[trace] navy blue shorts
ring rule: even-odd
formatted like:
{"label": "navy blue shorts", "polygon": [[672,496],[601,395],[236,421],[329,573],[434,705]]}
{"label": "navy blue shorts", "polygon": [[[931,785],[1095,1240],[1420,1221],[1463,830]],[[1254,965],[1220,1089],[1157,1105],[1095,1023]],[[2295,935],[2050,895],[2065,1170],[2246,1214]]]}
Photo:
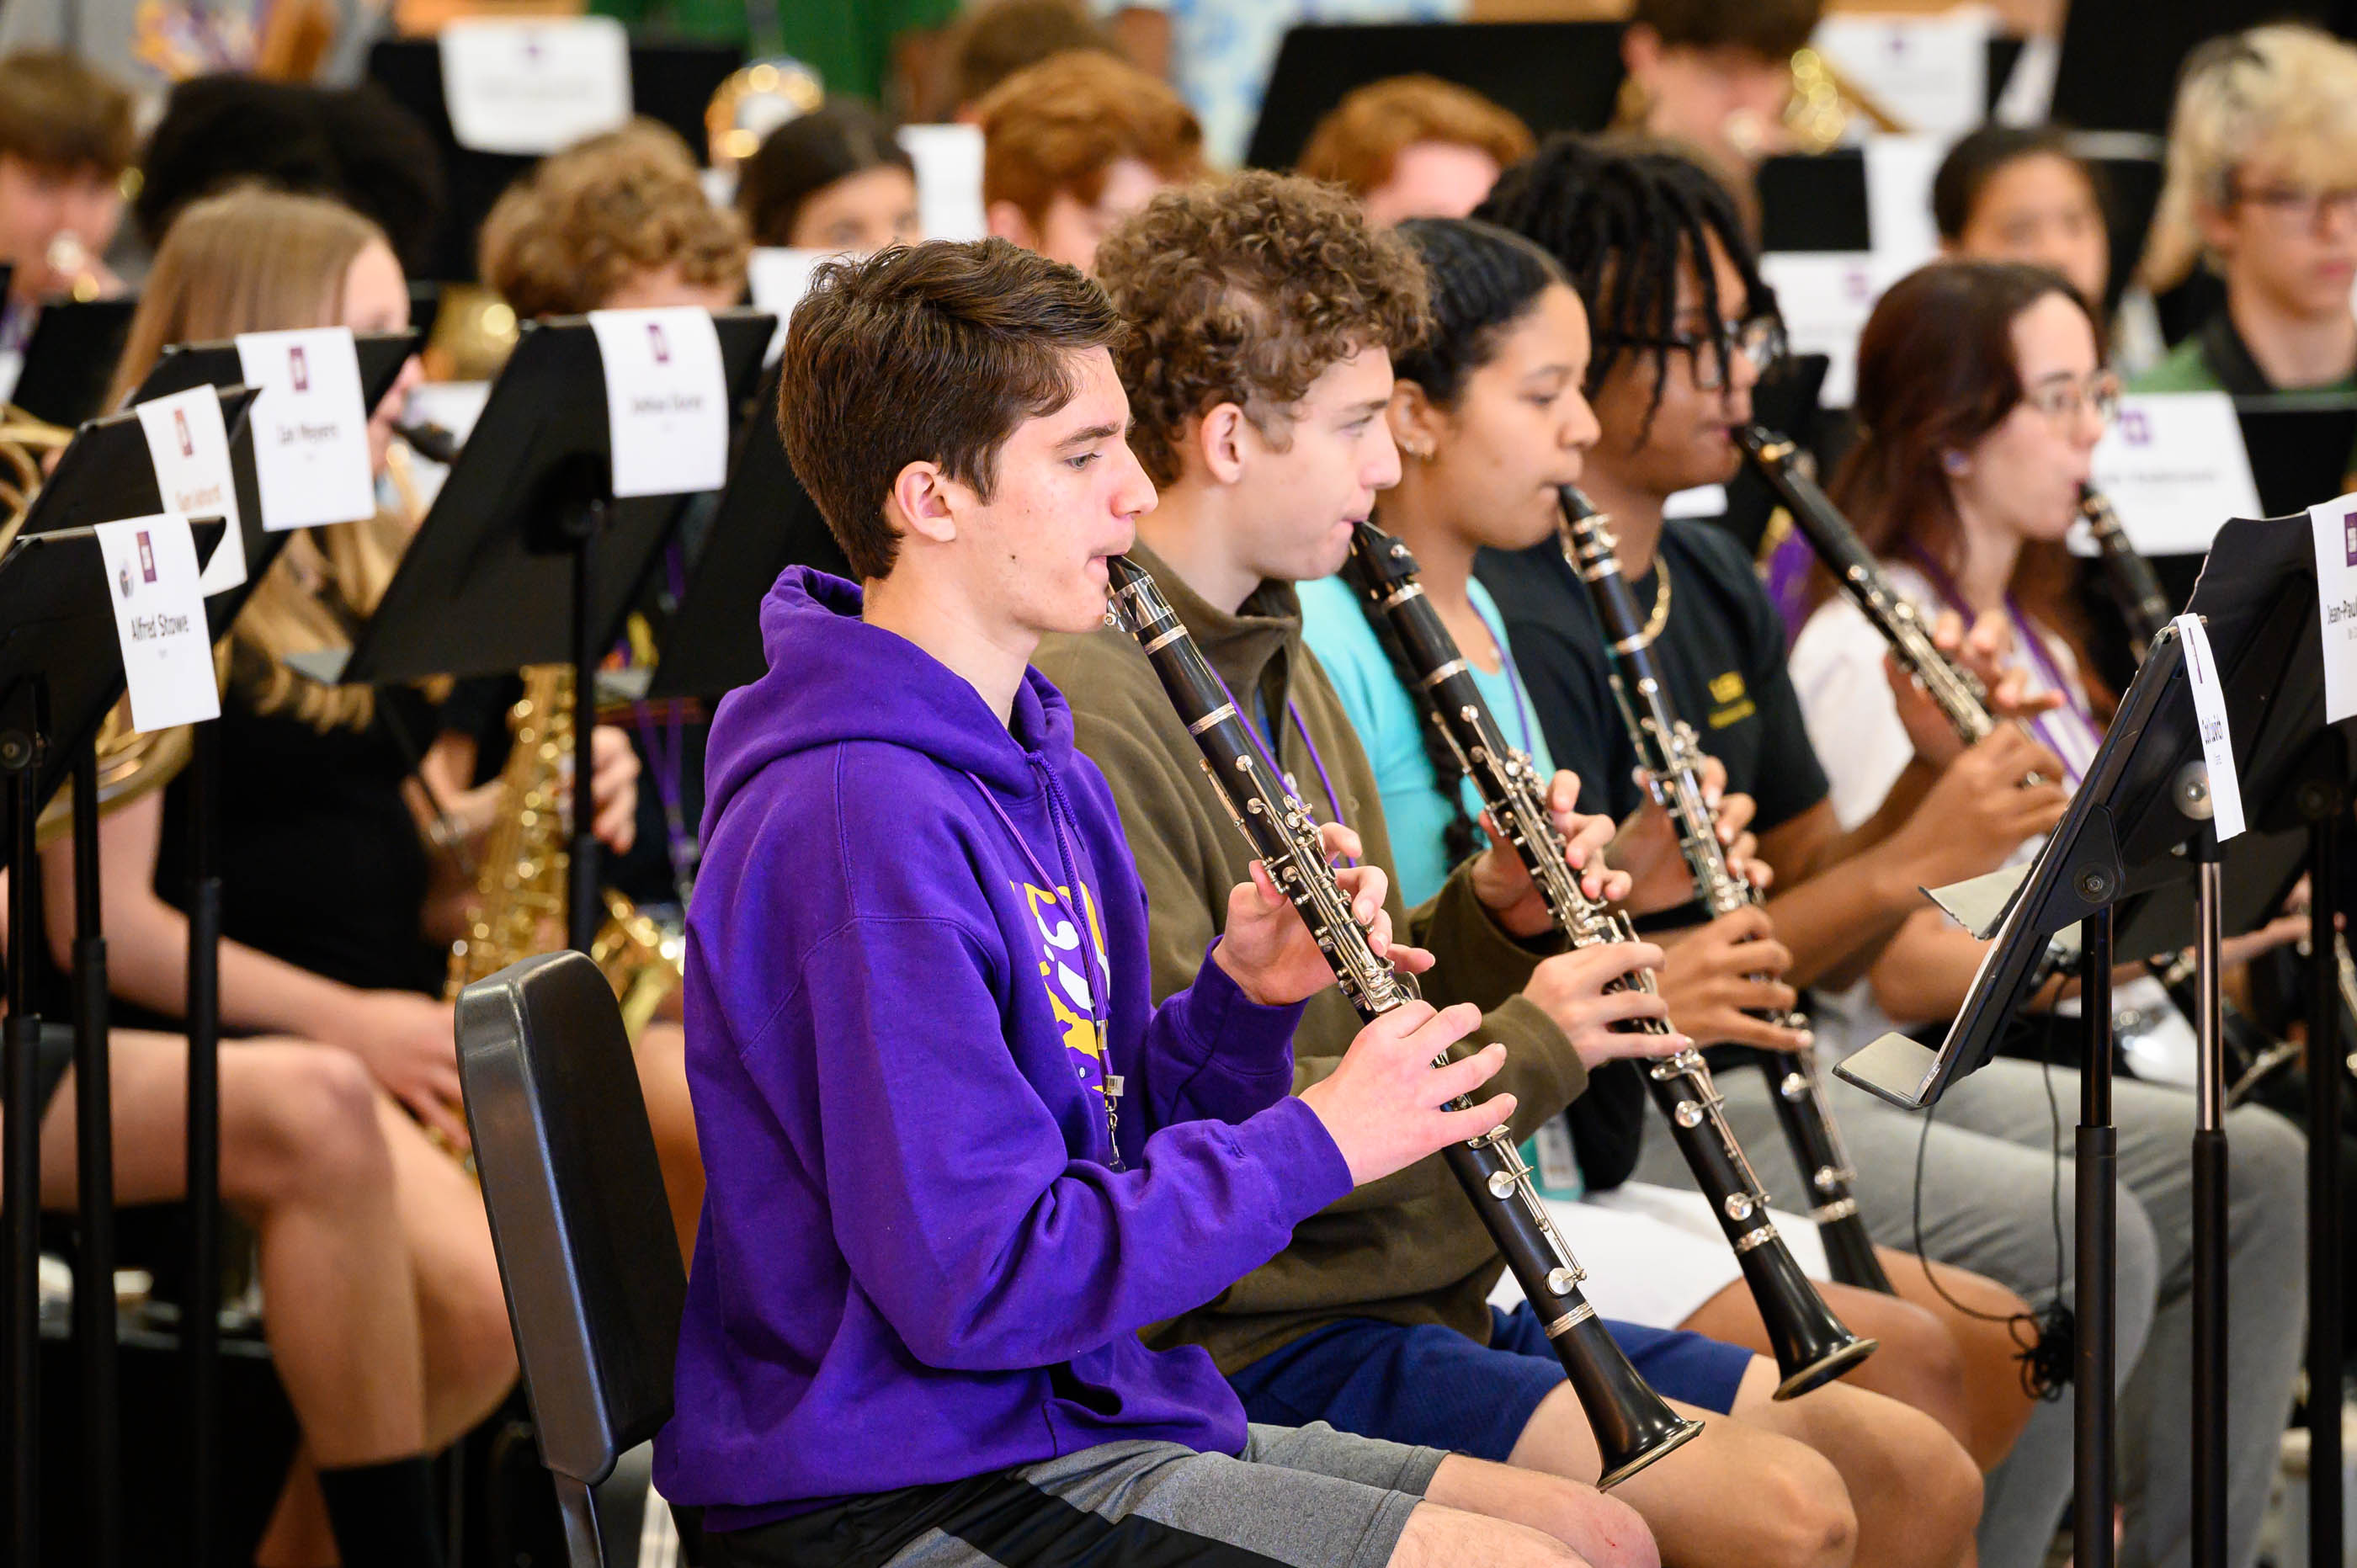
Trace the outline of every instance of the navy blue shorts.
{"label": "navy blue shorts", "polygon": [[[1486,1348],[1451,1328],[1353,1318],[1318,1330],[1241,1369],[1230,1378],[1252,1422],[1294,1427],[1322,1420],[1346,1432],[1504,1463],[1536,1408],[1566,1377],[1534,1313],[1523,1303],[1509,1315],[1492,1307],[1492,1336]],[[1730,1410],[1753,1352],[1688,1332],[1608,1321],[1609,1331],[1649,1383],[1665,1397],[1724,1414]]]}

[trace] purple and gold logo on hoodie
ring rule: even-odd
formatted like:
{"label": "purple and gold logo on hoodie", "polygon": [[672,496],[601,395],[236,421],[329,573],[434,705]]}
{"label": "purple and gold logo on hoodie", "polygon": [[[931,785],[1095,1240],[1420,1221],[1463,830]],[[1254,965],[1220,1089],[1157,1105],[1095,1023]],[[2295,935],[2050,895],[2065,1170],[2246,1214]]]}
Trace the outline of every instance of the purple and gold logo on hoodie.
{"label": "purple and gold logo on hoodie", "polygon": [[1083,885],[1080,903],[1086,915],[1093,965],[1082,960],[1080,929],[1072,918],[1071,890],[1059,886],[1053,893],[1025,883],[1017,883],[1047,950],[1038,965],[1042,983],[1079,1080],[1089,1090],[1103,1089],[1104,1070],[1103,1047],[1094,1021],[1093,986],[1109,983],[1110,968],[1093,898]]}

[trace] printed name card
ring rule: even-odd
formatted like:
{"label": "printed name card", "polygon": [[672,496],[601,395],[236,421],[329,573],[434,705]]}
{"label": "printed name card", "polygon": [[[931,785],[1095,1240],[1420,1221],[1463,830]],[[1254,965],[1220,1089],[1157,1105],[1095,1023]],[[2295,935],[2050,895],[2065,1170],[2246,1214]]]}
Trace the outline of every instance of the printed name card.
{"label": "printed name card", "polygon": [[2328,723],[2336,723],[2357,714],[2357,494],[2309,509],[2320,603],[2319,622]]}
{"label": "printed name card", "polygon": [[177,512],[94,525],[122,650],[133,727],[142,732],[217,718],[221,712],[199,569],[188,518]]}
{"label": "printed name card", "polygon": [[1854,394],[1857,340],[1875,304],[1888,285],[1910,268],[1872,252],[1770,252],[1760,257],[1761,276],[1775,292],[1793,354],[1823,354],[1830,360],[1819,400],[1826,407],[1847,407]]}
{"label": "printed name card", "polygon": [[226,524],[225,533],[203,568],[199,587],[208,596],[245,583],[247,568],[228,440],[215,388],[202,386],[136,405],[161,498],[169,510],[186,517],[221,517]]}
{"label": "printed name card", "polygon": [[919,216],[924,239],[969,242],[987,237],[988,230],[983,196],[984,137],[978,126],[950,124],[903,126],[897,138],[914,164],[919,192]]}
{"label": "printed name card", "polygon": [[726,483],[727,440],[725,374],[717,334],[709,313],[694,307],[590,312],[589,318],[603,361],[612,455],[612,493],[618,498],[716,490]]}
{"label": "printed name card", "polygon": [[273,532],[358,521],[373,515],[377,509],[357,357],[350,329],[341,327],[243,334],[236,338],[243,381],[259,392],[250,412],[263,527]]}
{"label": "printed name card", "polygon": [[1988,44],[1994,17],[1986,8],[1964,5],[1934,16],[1844,14],[1824,16],[1813,32],[1812,43],[1866,97],[1909,129],[1954,137],[1979,125],[1986,115]]}
{"label": "printed name card", "polygon": [[2244,824],[2230,727],[2221,677],[2201,617],[2188,613],[2174,619],[2183,645],[2189,688],[2192,700],[2208,776],[2215,835],[2221,843],[2242,833]]}
{"label": "printed name card", "polygon": [[753,306],[777,317],[777,327],[764,354],[764,364],[773,361],[782,350],[792,311],[810,290],[817,267],[833,257],[827,252],[802,249],[756,247],[748,257],[748,280]]}
{"label": "printed name card", "polygon": [[1935,134],[1877,134],[1867,141],[1863,154],[1870,246],[1894,278],[1936,258],[1941,242],[1931,202],[1932,185],[1953,138]]}
{"label": "printed name card", "polygon": [[445,98],[454,137],[462,147],[480,152],[535,156],[555,152],[590,135],[616,128],[630,120],[633,102],[628,37],[622,22],[604,16],[525,20],[464,18],[446,22],[437,38]]}
{"label": "printed name card", "polygon": [[2113,503],[2131,541],[2142,554],[2202,553],[2227,518],[2261,516],[2261,506],[2232,399],[2222,392],[2129,395],[2096,447],[2092,458],[2092,481]]}

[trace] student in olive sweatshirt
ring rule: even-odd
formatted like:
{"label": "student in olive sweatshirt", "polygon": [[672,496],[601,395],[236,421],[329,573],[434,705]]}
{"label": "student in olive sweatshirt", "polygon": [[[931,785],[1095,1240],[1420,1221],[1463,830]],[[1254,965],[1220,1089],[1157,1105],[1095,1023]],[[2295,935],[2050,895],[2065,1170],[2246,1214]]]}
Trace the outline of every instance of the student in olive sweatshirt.
{"label": "student in olive sweatshirt", "polygon": [[[1530,1568],[1645,1568],[1656,1560],[1641,1522],[1591,1488],[1325,1428],[1253,1425],[1203,1350],[1148,1348],[1138,1330],[1201,1304],[1283,1248],[1297,1222],[1361,1185],[1498,1123],[1512,1100],[1441,1110],[1495,1074],[1496,1047],[1435,1068],[1477,1014],[1416,1004],[1363,1029],[1317,1091],[1294,1097],[1288,1041],[1303,999],[1331,982],[1314,940],[1261,870],[1223,890],[1226,932],[1157,1005],[1150,992],[1146,905],[1103,777],[1073,749],[1070,709],[1027,660],[1041,636],[1101,619],[1111,556],[1156,496],[1124,442],[1129,409],[1107,349],[1123,329],[1103,293],[1072,270],[996,242],[899,249],[826,268],[793,317],[782,364],[784,446],[865,585],[793,569],[762,606],[770,672],[721,704],[713,728],[705,866],[689,915],[686,1053],[708,1176],[678,1352],[676,1412],[657,1441],[664,1494],[705,1508],[710,1563],[1017,1568],[1083,1561],[1273,1560],[1308,1568],[1487,1561]],[[1371,942],[1413,972],[1430,956],[1392,944],[1383,874],[1371,865],[1343,875]]]}
{"label": "student in olive sweatshirt", "polygon": [[[1372,865],[1391,864],[1376,783],[1333,690],[1303,643],[1295,583],[1329,575],[1399,462],[1383,414],[1394,391],[1390,349],[1415,343],[1426,328],[1423,269],[1400,240],[1372,231],[1341,194],[1298,178],[1248,173],[1223,185],[1166,192],[1106,238],[1098,273],[1132,328],[1118,359],[1136,422],[1131,440],[1163,496],[1132,556],[1147,566],[1312,811],[1354,829]],[[1503,1263],[1445,1163],[1428,1159],[1301,1222],[1284,1254],[1211,1302],[1156,1330],[1151,1342],[1208,1347],[1256,1419],[1314,1420],[1585,1479],[1599,1473],[1594,1436],[1531,1314],[1495,1314],[1485,1300]],[[1614,1324],[1615,1334],[1655,1387],[1710,1413],[1708,1433],[1616,1489],[1647,1520],[1669,1563],[1954,1564],[1968,1552],[1980,1495],[1972,1462],[1931,1417],[1841,1384],[1775,1404],[1773,1366],[1714,1340]],[[1537,897],[1511,853],[1475,856],[1413,914],[1394,904],[1394,923],[1436,954],[1426,994],[1487,1008],[1480,1036],[1509,1047],[1498,1082],[1517,1098],[1511,1130],[1524,1137],[1582,1090],[1588,1066],[1646,1046],[1610,1026],[1641,1004],[1600,988],[1657,949],[1555,950]],[[1080,746],[1107,775],[1148,893],[1155,992],[1175,993],[1192,973],[1248,855],[1134,639],[1103,629],[1043,642],[1038,662],[1071,698]],[[1358,1024],[1331,990],[1310,999],[1296,1035],[1295,1091],[1314,1094]],[[1552,798],[1586,880],[1602,825],[1574,814],[1576,783],[1558,775]]]}

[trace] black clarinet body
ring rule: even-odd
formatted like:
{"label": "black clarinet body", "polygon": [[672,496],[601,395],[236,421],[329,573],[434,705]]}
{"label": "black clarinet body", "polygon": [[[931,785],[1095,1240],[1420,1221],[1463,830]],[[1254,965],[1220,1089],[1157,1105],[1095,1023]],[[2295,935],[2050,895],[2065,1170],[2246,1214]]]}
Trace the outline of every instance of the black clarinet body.
{"label": "black clarinet body", "polygon": [[[1420,687],[1417,693],[1501,834],[1527,868],[1558,930],[1573,948],[1636,940],[1628,917],[1588,899],[1565,859],[1565,846],[1545,805],[1546,779],[1539,778],[1529,758],[1502,736],[1457,644],[1421,587],[1414,557],[1403,542],[1367,522],[1355,529],[1348,575],[1386,618]],[[1701,1054],[1690,1047],[1640,1066],[1647,1086],[1739,1262],[1794,1394],[1830,1377],[1806,1351],[1815,1341],[1806,1326],[1824,1307],[1767,1218],[1765,1197],[1724,1111],[1722,1097]],[[1614,982],[1611,988],[1657,989],[1650,971]],[[1647,1019],[1628,1026],[1651,1035],[1672,1033],[1664,1021]],[[1795,1279],[1809,1299],[1798,1301],[1789,1293]],[[1791,1363],[1781,1355],[1786,1345],[1793,1348]]]}
{"label": "black clarinet body", "polygon": [[2152,640],[2171,618],[2171,606],[2150,563],[2136,551],[2110,501],[2092,486],[2083,486],[2079,511],[2098,547],[2099,558],[2108,591],[2123,617],[2136,663],[2142,663]]}
{"label": "black clarinet body", "polygon": [[[1261,761],[1243,723],[1200,650],[1146,571],[1122,556],[1108,560],[1113,607],[1108,609],[1137,638],[1171,702],[1200,750],[1202,765],[1224,804],[1275,882],[1293,903],[1327,959],[1348,1002],[1369,1022],[1416,998],[1415,985],[1375,955],[1333,875],[1309,812]],[[1534,1189],[1514,1142],[1501,1126],[1478,1139],[1452,1144],[1445,1155],[1544,1328],[1598,1438],[1604,1459],[1600,1487],[1621,1481],[1698,1434],[1700,1424],[1682,1417],[1652,1389],[1628,1359],[1579,1287],[1585,1276]],[[1471,1098],[1461,1095],[1450,1108],[1466,1108]]]}
{"label": "black clarinet body", "polygon": [[[1718,841],[1716,818],[1700,783],[1701,751],[1693,732],[1674,712],[1620,565],[1609,523],[1574,487],[1561,492],[1566,556],[1588,588],[1607,644],[1611,684],[1635,751],[1671,821],[1706,908],[1713,918],[1763,902],[1750,882],[1733,874]],[[1843,1283],[1891,1294],[1849,1187],[1855,1173],[1841,1154],[1837,1127],[1824,1102],[1813,1056],[1766,1054],[1754,1058],[1769,1079],[1771,1100],[1789,1135],[1800,1110],[1814,1123],[1810,1139],[1794,1146],[1813,1201],[1812,1214],[1827,1243],[1829,1265],[1853,1271]],[[1792,1326],[1801,1347],[1832,1359],[1835,1376],[1874,1348],[1845,1328],[1793,1263],[1792,1279],[1815,1310],[1810,1320]],[[1757,1179],[1746,1165],[1751,1197],[1765,1208]]]}

